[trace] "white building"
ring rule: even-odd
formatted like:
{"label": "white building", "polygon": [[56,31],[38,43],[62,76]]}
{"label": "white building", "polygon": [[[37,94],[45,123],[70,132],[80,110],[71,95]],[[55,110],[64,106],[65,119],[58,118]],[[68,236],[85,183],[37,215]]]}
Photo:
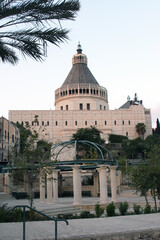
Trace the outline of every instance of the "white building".
{"label": "white building", "polygon": [[135,127],[137,123],[144,123],[146,126],[146,130],[145,137],[152,134],[151,117],[150,109],[144,108],[142,101],[138,101],[136,94],[133,100],[127,99],[126,103],[118,109],[113,110],[109,110],[107,89],[104,87],[100,86],[90,71],[87,65],[87,57],[82,52],[80,43],[77,48],[77,54],[73,55],[72,62],[73,66],[67,77],[61,87],[55,91],[55,110],[13,110],[9,111],[9,120],[15,122],[25,123],[27,120],[32,127],[34,125],[33,121],[35,115],[38,115],[39,122],[34,128],[39,131],[40,137],[45,138],[54,143],[69,140],[72,136],[72,134],[76,132],[78,128],[83,128],[92,126],[96,126],[102,133],[102,138],[108,139],[109,134],[115,134],[127,136],[131,139],[138,137]]}

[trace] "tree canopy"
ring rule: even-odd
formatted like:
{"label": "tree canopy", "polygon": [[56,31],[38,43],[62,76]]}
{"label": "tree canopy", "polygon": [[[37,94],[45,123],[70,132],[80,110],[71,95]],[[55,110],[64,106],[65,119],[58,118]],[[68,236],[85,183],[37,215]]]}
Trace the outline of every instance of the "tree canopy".
{"label": "tree canopy", "polygon": [[74,20],[77,12],[80,8],[79,0],[16,0],[1,0],[0,3],[0,60],[3,62],[8,62],[12,64],[18,63],[19,59],[17,51],[18,50],[25,56],[31,57],[36,60],[41,60],[45,57],[47,45],[47,43],[58,45],[68,39],[68,30],[62,28],[61,21],[66,20]]}

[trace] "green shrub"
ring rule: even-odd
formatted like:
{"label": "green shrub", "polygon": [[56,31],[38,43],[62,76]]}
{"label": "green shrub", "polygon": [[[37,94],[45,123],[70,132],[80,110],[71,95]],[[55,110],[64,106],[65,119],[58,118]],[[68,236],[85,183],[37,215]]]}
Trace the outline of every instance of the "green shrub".
{"label": "green shrub", "polygon": [[22,221],[22,209],[18,208],[14,209],[12,216],[13,216],[13,220],[14,222],[18,222]]}
{"label": "green shrub", "polygon": [[147,203],[144,209],[144,214],[147,214],[152,213],[152,210],[150,205],[148,204]]}
{"label": "green shrub", "polygon": [[0,222],[9,222],[13,221],[12,216],[12,212],[11,208],[6,205],[8,204],[2,204],[4,205],[0,206]]}
{"label": "green shrub", "polygon": [[115,216],[115,206],[113,202],[109,204],[106,208],[107,217],[108,216]]}
{"label": "green shrub", "polygon": [[96,216],[88,211],[82,211],[79,217],[82,218],[94,218]]}
{"label": "green shrub", "polygon": [[128,202],[124,201],[126,202],[120,203],[119,209],[120,215],[126,215],[128,210],[129,205]]}
{"label": "green shrub", "polygon": [[98,202],[95,206],[95,209],[96,217],[100,217],[104,212],[104,209],[100,207],[99,203]]}
{"label": "green shrub", "polygon": [[140,205],[134,204],[133,207],[134,213],[137,214],[141,214],[142,213],[142,209]]}

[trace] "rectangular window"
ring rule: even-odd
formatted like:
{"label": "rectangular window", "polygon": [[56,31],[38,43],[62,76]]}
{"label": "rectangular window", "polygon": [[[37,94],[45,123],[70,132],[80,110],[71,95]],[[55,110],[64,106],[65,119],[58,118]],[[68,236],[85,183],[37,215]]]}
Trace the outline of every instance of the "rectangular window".
{"label": "rectangular window", "polygon": [[56,120],[55,125],[58,126],[58,121],[57,122]]}
{"label": "rectangular window", "polygon": [[66,105],[66,110],[68,110],[68,105]]}
{"label": "rectangular window", "polygon": [[114,125],[116,125],[116,121],[114,121]]}
{"label": "rectangular window", "polygon": [[107,125],[107,121],[105,121],[105,125]]}
{"label": "rectangular window", "polygon": [[42,121],[42,126],[44,126],[44,121]]}
{"label": "rectangular window", "polygon": [[90,105],[91,104],[87,103],[87,110],[90,110]]}
{"label": "rectangular window", "polygon": [[106,110],[106,106],[104,106],[104,110]]}
{"label": "rectangular window", "polygon": [[85,121],[85,125],[87,125],[87,121]]}
{"label": "rectangular window", "polygon": [[63,106],[61,106],[61,110],[63,110]]}
{"label": "rectangular window", "polygon": [[14,144],[14,135],[12,135],[12,141]]}
{"label": "rectangular window", "polygon": [[77,126],[77,121],[75,121],[75,125]]}
{"label": "rectangular window", "polygon": [[39,126],[39,121],[37,121],[37,126]]}
{"label": "rectangular window", "polygon": [[79,108],[81,110],[83,110],[83,105],[84,104],[80,103]]}
{"label": "rectangular window", "polygon": [[6,134],[7,134],[5,129],[5,140],[6,138]]}
{"label": "rectangular window", "polygon": [[47,121],[47,126],[49,126],[49,121]]}
{"label": "rectangular window", "polygon": [[130,119],[128,122],[129,126],[130,124]]}
{"label": "rectangular window", "polygon": [[66,127],[68,124],[68,122],[66,120],[65,123]]}
{"label": "rectangular window", "polygon": [[124,119],[122,122],[122,125],[124,125]]}
{"label": "rectangular window", "polygon": [[102,105],[100,105],[100,110],[102,110]]}
{"label": "rectangular window", "polygon": [[126,132],[126,136],[128,136],[128,132]]}
{"label": "rectangular window", "polygon": [[32,121],[32,126],[34,126],[34,121]]}
{"label": "rectangular window", "polygon": [[97,121],[95,121],[95,125],[97,125]]}

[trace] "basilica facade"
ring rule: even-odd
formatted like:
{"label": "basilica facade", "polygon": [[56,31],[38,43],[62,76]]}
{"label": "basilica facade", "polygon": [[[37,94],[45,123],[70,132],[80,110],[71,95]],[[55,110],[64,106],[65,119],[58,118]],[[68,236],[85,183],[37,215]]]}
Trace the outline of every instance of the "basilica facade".
{"label": "basilica facade", "polygon": [[[94,126],[99,129],[103,138],[108,141],[109,134],[114,134],[128,136],[129,139],[135,139],[138,135],[135,126],[139,123],[144,123],[146,126],[146,130],[145,137],[152,134],[151,115],[150,109],[146,109],[143,105],[142,101],[139,101],[135,93],[134,97],[132,101],[129,97],[124,104],[117,109],[113,110],[109,109],[107,89],[99,84],[87,66],[87,59],[86,55],[82,53],[81,45],[79,43],[77,47],[77,52],[72,59],[72,68],[67,77],[60,88],[55,91],[55,110],[9,110],[9,120],[15,122],[23,123],[28,122],[33,128],[39,132],[39,137],[44,138],[54,144],[65,141],[70,140],[73,134],[80,128],[84,128]],[[34,119],[35,115],[38,116],[38,121],[35,125]]]}

